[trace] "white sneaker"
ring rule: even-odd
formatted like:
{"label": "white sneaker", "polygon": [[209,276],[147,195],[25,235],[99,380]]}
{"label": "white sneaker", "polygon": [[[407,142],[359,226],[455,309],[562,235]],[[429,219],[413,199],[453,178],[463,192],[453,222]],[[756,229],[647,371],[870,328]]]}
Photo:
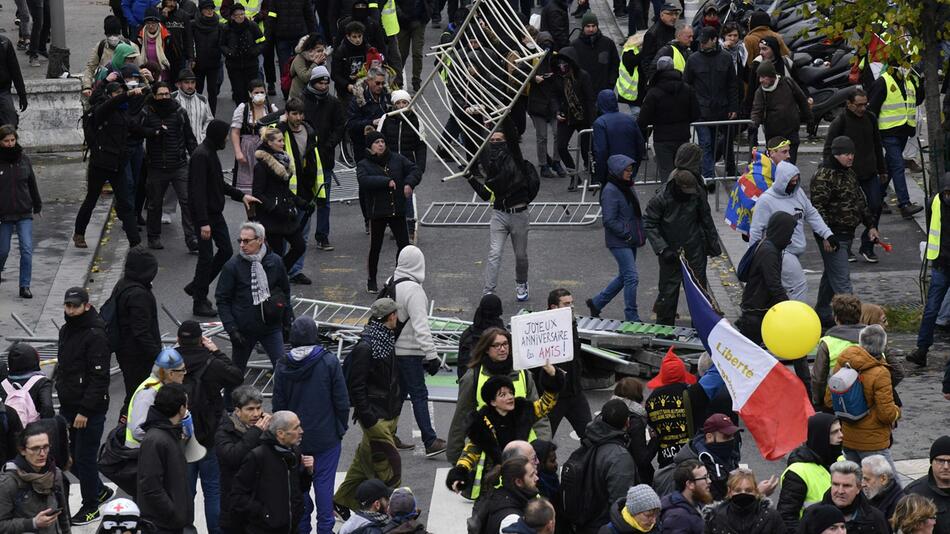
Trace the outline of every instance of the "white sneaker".
{"label": "white sneaker", "polygon": [[161,223],[164,225],[170,225],[172,222],[171,216],[168,214],[163,214],[161,219]]}
{"label": "white sneaker", "polygon": [[517,301],[521,302],[529,300],[529,289],[527,281],[526,283],[520,283],[516,284],[516,295]]}

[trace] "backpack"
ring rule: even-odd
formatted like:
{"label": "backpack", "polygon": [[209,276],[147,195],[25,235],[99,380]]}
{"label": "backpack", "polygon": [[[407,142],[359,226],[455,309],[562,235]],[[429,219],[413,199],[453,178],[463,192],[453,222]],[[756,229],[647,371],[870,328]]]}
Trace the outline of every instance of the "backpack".
{"label": "backpack", "polygon": [[[396,286],[400,283],[407,281],[412,281],[412,279],[407,277],[397,279],[393,277],[384,285],[377,295],[377,299],[388,298],[396,302]],[[398,321],[395,330],[394,329],[395,338],[398,339],[405,325],[409,321]]]}
{"label": "backpack", "polygon": [[206,394],[206,389],[203,384],[203,377],[210,366],[213,356],[209,355],[204,364],[194,373],[188,372],[184,379],[183,384],[188,396],[189,411],[191,412],[195,438],[201,443],[213,443],[216,421],[214,417],[208,417],[205,411],[212,406]]}
{"label": "backpack", "polygon": [[30,394],[30,389],[38,382],[45,377],[41,375],[34,375],[22,386],[12,383],[9,379],[5,379],[0,383],[7,395],[5,404],[17,412],[24,427],[30,423],[40,420],[40,415]]}
{"label": "backpack", "polygon": [[751,244],[747,249],[741,258],[735,269],[737,279],[742,282],[747,282],[751,271],[752,261],[763,241],[759,240]]}
{"label": "backpack", "polygon": [[868,415],[869,409],[864,393],[863,383],[860,378],[860,373],[852,368],[849,363],[829,378],[828,386],[831,393],[832,407],[837,417],[851,421],[857,421]]}
{"label": "backpack", "polygon": [[281,65],[280,84],[281,89],[286,95],[289,91],[292,84],[292,64],[296,57],[294,53],[282,67]]}
{"label": "backpack", "polygon": [[604,492],[600,487],[603,481],[595,480],[594,462],[598,448],[605,443],[592,446],[584,443],[581,447],[572,452],[567,461],[562,465],[560,489],[560,495],[563,506],[563,517],[571,524],[577,526],[585,525],[600,515],[602,506],[606,499]]}
{"label": "backpack", "polygon": [[108,339],[109,347],[111,352],[116,352],[121,341],[120,325],[118,319],[118,300],[128,287],[116,294],[111,295],[99,309],[99,314],[105,325],[105,331]]}

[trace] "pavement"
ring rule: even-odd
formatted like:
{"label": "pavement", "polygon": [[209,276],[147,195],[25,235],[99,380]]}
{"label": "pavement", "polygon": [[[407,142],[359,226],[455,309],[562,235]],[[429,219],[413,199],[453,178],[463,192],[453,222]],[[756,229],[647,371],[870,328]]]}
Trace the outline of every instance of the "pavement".
{"label": "pavement", "polygon": [[[105,300],[120,275],[128,243],[109,211],[110,197],[101,198],[85,237],[91,248],[77,251],[71,244],[73,218],[85,192],[85,167],[76,153],[34,157],[40,189],[45,201],[44,214],[34,225],[34,300],[17,299],[15,286],[16,252],[8,259],[5,281],[0,286],[0,334],[7,338],[25,333],[12,319],[13,312],[38,336],[54,336],[62,317],[60,307],[65,287],[86,285],[97,307]],[[615,276],[617,266],[604,246],[601,223],[567,227],[531,229],[529,245],[531,300],[519,304],[514,297],[514,261],[506,249],[499,280],[499,294],[508,315],[524,308],[544,309],[547,291],[558,286],[571,289],[583,312],[583,300],[595,294]],[[470,319],[481,295],[482,275],[489,239],[487,228],[421,226],[417,243],[427,255],[426,287],[435,314]],[[295,296],[369,306],[374,297],[365,292],[367,238],[357,204],[333,204],[330,240],[337,248],[331,252],[307,249],[305,273],[315,280],[313,286],[293,286]],[[943,340],[930,352],[934,363],[924,370],[910,369],[899,390],[908,402],[894,436],[893,452],[902,473],[909,479],[919,475],[930,442],[945,431],[946,402],[940,394],[940,366],[948,350]],[[856,294],[890,305],[919,306],[917,242],[924,236],[918,221],[906,221],[894,215],[883,218],[881,232],[896,248],[877,265],[851,264]],[[412,486],[431,532],[440,533],[461,532],[469,505],[445,490],[442,481],[449,467],[443,457],[426,459],[409,403],[405,404],[398,433],[403,441],[417,444],[413,451],[403,453],[403,484]],[[187,252],[177,215],[172,225],[163,226],[165,250],[153,251],[161,264],[153,289],[158,300],[177,321],[191,318],[191,303],[181,289],[192,277],[196,257]],[[731,268],[744,249],[736,233],[720,222],[718,229],[726,254],[710,261],[709,272],[713,293],[728,317],[735,319],[741,288]],[[105,1],[67,1],[68,37],[75,72],[101,34],[101,21],[108,11]],[[473,193],[464,181],[440,182],[447,173],[430,155],[430,166],[416,195],[420,216],[433,201],[468,201]],[[640,249],[638,301],[642,317],[649,318],[658,279],[657,261],[648,247]],[[567,179],[546,179],[542,184],[539,201],[577,202],[581,194],[567,192]],[[743,444],[743,460],[761,476],[781,473],[783,463],[762,461],[751,438]],[[431,403],[432,424],[443,438],[455,409],[451,403]],[[361,433],[352,430],[345,435],[339,469],[342,474],[351,461]],[[812,298],[816,292],[821,268],[817,250],[805,255]],[[806,185],[818,165],[814,147],[805,146],[799,162]],[[604,30],[617,44],[624,37],[610,35],[612,16],[605,0],[592,0]],[[395,265],[395,243],[386,239],[380,261],[380,276],[387,277]],[[564,459],[578,444],[566,422],[555,437]],[[233,235],[245,214],[239,203],[229,203],[225,212]],[[109,421],[117,419],[123,386],[118,378],[113,381]],[[229,118],[233,109],[226,80],[219,101],[218,118]],[[896,354],[913,346],[910,334],[892,334],[891,350]],[[0,29],[13,33],[12,4],[0,12]],[[590,391],[589,400],[594,411],[610,397],[607,391]],[[621,317],[623,304],[619,297],[603,310],[606,317]],[[172,317],[160,312],[161,331],[173,335],[175,328]],[[525,153],[533,158],[534,134],[530,127],[524,140]],[[637,192],[645,203],[657,186],[638,186]],[[720,186],[720,207],[714,207],[715,220],[721,221],[726,198]],[[433,387],[451,380],[452,370],[429,380]],[[680,324],[689,324],[685,301],[680,299]],[[199,494],[196,509],[198,532],[204,532]],[[436,44],[439,31],[428,29],[426,45]],[[234,158],[229,148],[220,155],[226,169]],[[25,68],[26,76],[40,76],[41,69]],[[73,531],[92,534],[94,524]],[[426,61],[424,76],[432,66]],[[227,340],[219,342],[227,350]]]}

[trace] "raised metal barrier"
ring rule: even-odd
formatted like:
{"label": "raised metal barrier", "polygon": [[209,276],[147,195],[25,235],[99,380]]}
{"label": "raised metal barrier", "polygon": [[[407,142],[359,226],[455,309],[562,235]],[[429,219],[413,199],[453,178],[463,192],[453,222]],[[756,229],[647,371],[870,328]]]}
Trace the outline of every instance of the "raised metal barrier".
{"label": "raised metal barrier", "polygon": [[359,188],[357,179],[355,166],[346,165],[338,161],[335,169],[331,174],[332,183],[330,193],[330,203],[338,203],[349,204],[359,199]]}
{"label": "raised metal barrier", "polygon": [[[432,202],[419,221],[422,226],[462,227],[486,227],[490,225],[494,209],[491,204],[480,202]],[[529,206],[529,226],[578,226],[594,224],[601,215],[600,203],[588,202],[532,202]]]}
{"label": "raised metal barrier", "polygon": [[[718,182],[734,182],[745,172],[752,149],[752,140],[744,133],[753,122],[748,119],[738,119],[734,120],[710,121],[702,121],[691,123],[691,141],[700,145],[698,128],[712,128],[711,141],[713,150],[714,176],[703,176],[706,184],[714,184]],[[715,188],[715,210],[720,211],[720,187]],[[720,169],[719,163],[721,157],[724,163]]]}

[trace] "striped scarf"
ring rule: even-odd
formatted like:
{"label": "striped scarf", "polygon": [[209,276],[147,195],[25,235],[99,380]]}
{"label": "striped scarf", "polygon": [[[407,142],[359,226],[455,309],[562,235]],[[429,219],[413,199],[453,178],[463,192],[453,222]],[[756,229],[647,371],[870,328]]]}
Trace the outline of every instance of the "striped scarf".
{"label": "striped scarf", "polygon": [[267,300],[270,296],[269,284],[266,272],[262,264],[262,259],[267,253],[267,246],[263,243],[258,253],[251,255],[239,250],[239,256],[251,263],[250,273],[251,281],[251,291],[254,305],[258,305]]}

